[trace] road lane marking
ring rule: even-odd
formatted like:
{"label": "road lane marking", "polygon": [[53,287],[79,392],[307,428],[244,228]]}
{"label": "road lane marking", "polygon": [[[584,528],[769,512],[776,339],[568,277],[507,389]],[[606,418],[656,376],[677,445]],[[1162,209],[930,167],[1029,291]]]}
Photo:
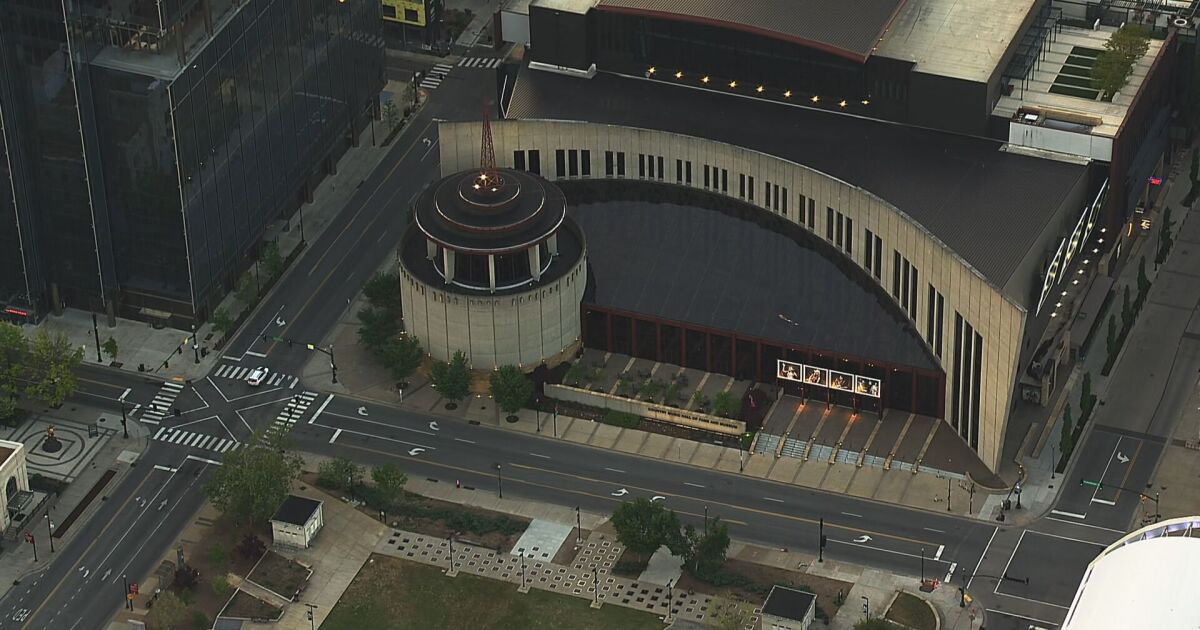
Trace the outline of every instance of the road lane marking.
{"label": "road lane marking", "polygon": [[1090,502],[1093,503],[1097,503],[1110,506],[1115,506],[1117,502],[1104,499],[1101,499],[1093,497]]}
{"label": "road lane marking", "polygon": [[341,434],[343,430],[339,428],[335,431],[333,435],[329,440],[328,444],[333,444]]}
{"label": "road lane marking", "polygon": [[605,467],[604,470],[621,474],[625,474],[625,471],[618,469],[611,468]]}
{"label": "road lane marking", "polygon": [[[1000,592],[998,590],[994,593],[999,596],[1012,598],[1028,602],[1050,606],[1064,610],[1069,610],[1069,607],[1034,599],[1006,593]],[[1000,581],[998,581],[997,590],[999,587]]]}
{"label": "road lane marking", "polygon": [[780,499],[768,497],[761,497],[765,500],[774,502],[779,503],[784,503],[784,501]]}
{"label": "road lane marking", "polygon": [[313,424],[316,420],[322,413],[334,398],[334,394],[330,394],[326,399],[317,409],[313,415],[310,419],[308,423]]}
{"label": "road lane marking", "polygon": [[[853,542],[834,539],[828,539],[832,543],[837,543],[869,550],[883,552],[911,558],[920,558],[920,555],[891,549]],[[937,560],[927,557],[924,559],[928,562],[939,562],[945,564],[950,564],[945,560]],[[887,536],[885,533],[880,536]]]}
{"label": "road lane marking", "polygon": [[857,518],[862,518],[862,515],[857,514],[844,511],[840,514]]}
{"label": "road lane marking", "polygon": [[[436,436],[434,432],[391,424],[386,422],[378,421],[359,416],[349,416],[332,412],[327,412],[327,415],[341,418],[357,422],[362,422],[399,430],[407,431],[429,436]],[[372,435],[368,433],[363,433],[363,435]],[[382,438],[384,436],[377,436]]]}
{"label": "road lane marking", "polygon": [[187,455],[186,459],[212,465],[221,465],[220,461],[203,458],[195,455]]}
{"label": "road lane marking", "polygon": [[551,457],[544,455],[530,452],[529,455],[535,457],[549,460]]}
{"label": "road lane marking", "polygon": [[[692,496],[673,493],[676,498],[693,501],[710,505],[717,505],[732,509],[814,525],[818,524],[819,519],[779,513],[752,507],[719,501],[713,501]],[[854,532],[859,534],[863,533],[921,546],[934,547],[937,543],[930,541],[917,539],[895,534],[890,534],[853,526],[838,524],[826,520],[825,526],[831,528]],[[601,485],[609,482],[580,475],[514,463],[511,467],[536,471],[573,478]],[[628,488],[654,494],[658,493],[657,490],[630,485]],[[919,557],[913,553],[911,557]]]}
{"label": "road lane marking", "polygon": [[945,547],[945,545],[940,545],[937,550],[937,551],[934,556],[935,561],[936,560],[940,560],[941,556],[944,551]]}
{"label": "road lane marking", "polygon": [[1050,514],[1052,514],[1074,518],[1081,520],[1083,520],[1086,518],[1086,514],[1082,514],[1071,512],[1061,511],[1056,509],[1052,509]]}
{"label": "road lane marking", "polygon": [[684,482],[684,486],[685,485],[697,488],[705,488],[705,486],[700,484],[697,484],[689,482]]}
{"label": "road lane marking", "polygon": [[[1009,568],[1025,537],[1029,530],[1022,530],[1021,535],[1008,560],[1005,565],[1003,572],[999,575],[1004,576],[1008,576]],[[993,591],[994,594],[1000,594],[998,588],[1004,580],[1002,579],[996,581],[996,585]]]}
{"label": "road lane marking", "polygon": [[1100,547],[1105,549],[1108,545],[1104,543],[1099,543],[1087,540],[1075,538],[1034,530],[1026,530],[1030,533],[1043,536],[1056,538],[1068,541]]}
{"label": "road lane marking", "polygon": [[1115,446],[1112,453],[1108,459],[1104,468],[1100,476],[1096,480],[1097,486],[1094,490],[1090,501],[1095,501],[1096,497],[1101,489],[1105,477],[1109,468],[1120,448],[1121,442],[1124,438],[1123,436],[1118,438],[1118,441]]}
{"label": "road lane marking", "polygon": [[1007,611],[1003,611],[996,609],[985,609],[986,612],[1027,620],[1039,624],[1044,624],[1045,627],[1059,627],[1060,623],[1051,622],[1030,617]]}
{"label": "road lane marking", "polygon": [[156,470],[164,471],[169,473],[173,473],[177,472],[177,469],[162,465],[157,464],[152,467]]}
{"label": "road lane marking", "polygon": [[954,573],[957,567],[958,566],[956,562],[952,562],[942,582],[947,585],[951,583]]}
{"label": "road lane marking", "polygon": [[937,533],[945,534],[946,532],[943,530],[936,529],[934,528],[924,527],[925,530]]}
{"label": "road lane marking", "polygon": [[[523,484],[534,487],[609,501],[616,504],[624,503],[621,499],[577,490],[573,490],[554,485],[535,482],[513,476],[504,478],[511,483]],[[464,473],[483,475],[491,475],[495,469],[478,470],[434,461],[422,461],[422,465],[439,467]],[[390,457],[397,457],[397,453],[348,444],[342,444],[343,447]],[[731,523],[741,526],[749,526],[746,521],[731,518],[721,517],[722,522]],[[703,519],[704,514],[675,509],[675,513]],[[524,468],[531,467],[511,464],[509,465]]]}
{"label": "road lane marking", "polygon": [[993,529],[993,533],[989,539],[988,543],[982,553],[965,587],[965,589],[969,590],[974,577],[982,563],[982,562],[988,551],[995,537],[999,530],[999,527]]}
{"label": "road lane marking", "polygon": [[[435,450],[437,448],[417,443],[409,442],[397,439],[356,431],[349,429],[340,429],[347,433],[364,437],[384,440],[401,444],[405,444],[411,446],[425,448],[428,450]],[[340,428],[327,425],[319,424],[314,424],[316,426],[333,430],[337,430]]]}
{"label": "road lane marking", "polygon": [[460,442],[471,444],[476,444],[476,442],[472,440],[461,438],[456,437],[454,440]]}
{"label": "road lane marking", "polygon": [[[404,151],[389,172],[380,179],[374,190],[359,205],[342,230],[329,243],[325,250],[312,266],[314,272],[327,255],[335,249],[334,247],[357,221],[358,217],[371,202],[396,171],[401,167],[415,148],[417,144],[411,144]],[[381,210],[362,230],[358,237],[354,239],[346,253],[337,261],[299,309],[293,316],[291,322],[279,333],[285,337],[291,326],[295,324],[320,293],[324,286],[335,274],[342,261],[357,249],[358,243],[382,216],[395,216]],[[433,124],[430,120],[417,133],[422,137]],[[416,124],[405,127],[400,133],[399,137],[406,135]],[[389,205],[399,191],[397,190],[384,202],[384,206]],[[269,352],[278,342],[272,342],[268,348]]]}
{"label": "road lane marking", "polygon": [[244,354],[246,355],[253,356],[261,358],[266,358],[267,354],[255,352],[253,351],[247,350]]}
{"label": "road lane marking", "polygon": [[1085,527],[1123,535],[1128,533],[1122,530],[1104,527],[1090,524],[1064,520],[1049,516],[1045,519],[1070,525]]}

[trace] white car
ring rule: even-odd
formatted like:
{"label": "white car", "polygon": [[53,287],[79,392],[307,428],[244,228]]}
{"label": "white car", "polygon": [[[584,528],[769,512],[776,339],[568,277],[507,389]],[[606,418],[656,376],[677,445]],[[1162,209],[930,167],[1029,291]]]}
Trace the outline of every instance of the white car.
{"label": "white car", "polygon": [[258,367],[251,371],[249,375],[246,378],[246,382],[251,386],[257,387],[262,384],[267,377],[269,372],[268,368],[264,367]]}

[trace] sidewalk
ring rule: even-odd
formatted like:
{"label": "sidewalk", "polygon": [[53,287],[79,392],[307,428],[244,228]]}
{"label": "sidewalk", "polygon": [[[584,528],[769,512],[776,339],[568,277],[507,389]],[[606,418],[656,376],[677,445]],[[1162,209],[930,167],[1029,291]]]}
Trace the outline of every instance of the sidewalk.
{"label": "sidewalk", "polygon": [[[120,368],[136,372],[144,364],[146,371],[164,378],[187,380],[200,378],[209,372],[220,358],[214,347],[220,336],[212,329],[211,322],[203,324],[197,332],[198,348],[192,348],[192,332],[166,328],[156,329],[146,322],[117,318],[115,326],[110,328],[103,313],[97,316],[97,329],[93,330],[92,313],[68,308],[61,316],[48,315],[38,326],[22,327],[30,338],[40,330],[65,333],[72,343],[83,348],[85,364],[109,365],[111,360],[107,355],[97,359],[97,334],[101,345],[111,336],[119,346],[116,361],[121,363]],[[326,177],[314,191],[312,202],[304,204],[292,218],[271,224],[262,238],[263,242],[276,242],[282,257],[286,259],[301,245],[300,222],[303,215],[304,239],[307,243],[314,242],[322,235],[329,224],[345,207],[361,182],[368,178],[383,160],[391,147],[379,145],[387,134],[384,123],[378,121],[373,125],[368,125],[360,135],[358,147],[350,147],[335,165],[336,172]],[[219,304],[235,318],[241,307],[232,292]],[[388,81],[384,92],[400,93],[407,86],[402,82]],[[207,356],[197,359],[200,350],[206,351]],[[284,273],[284,278],[292,270],[290,266]]]}
{"label": "sidewalk", "polygon": [[[845,603],[831,621],[831,628],[849,630],[861,617],[860,598],[869,597],[874,615],[883,613],[898,590],[909,592],[933,603],[942,619],[942,628],[967,630],[978,628],[982,615],[972,606],[959,609],[957,588],[943,585],[928,595],[918,592],[919,576],[899,576],[831,560],[819,564],[813,556],[733,541],[727,557],[796,572],[796,579],[802,582],[805,574],[853,582]],[[624,549],[605,526],[609,516],[583,512],[580,521],[588,535],[569,566],[527,558],[525,582],[530,587],[591,599],[595,594],[592,584],[600,583],[599,603],[625,606],[665,616],[668,602],[665,588],[610,574],[609,569]],[[338,522],[364,534],[364,541],[354,542],[355,553],[374,543],[374,552],[449,569],[448,547],[442,539],[391,528],[384,537],[375,536],[381,525],[371,517],[336,500],[326,500],[326,528],[339,527],[330,518],[331,508]],[[424,496],[555,523],[571,528],[576,524],[574,509],[533,501],[510,499],[415,478],[408,483],[408,490]],[[522,579],[517,555],[462,543],[455,545],[455,570],[519,584]],[[701,593],[678,590],[673,593],[672,617],[700,623],[711,623],[720,610],[733,602]],[[305,594],[305,602],[318,604],[318,624],[346,588],[341,576],[355,574],[340,562],[335,587],[314,593],[312,587]],[[305,455],[305,469],[315,470],[326,457]],[[333,528],[322,537],[337,537]],[[597,566],[598,579],[592,576],[592,566]],[[299,630],[307,625],[284,625]],[[750,602],[746,608],[755,608],[760,602]],[[315,557],[312,562],[322,563],[323,557]],[[564,545],[575,544],[569,536]],[[281,624],[293,616],[288,612]]]}
{"label": "sidewalk", "polygon": [[[1075,364],[1051,404],[1039,411],[1046,414],[1035,431],[1030,453],[1021,458],[1023,511],[1008,511],[1009,526],[1022,526],[1039,518],[1051,509],[1056,499],[1063,475],[1053,474],[1053,468],[1060,460],[1059,443],[1063,411],[1069,405],[1072,410],[1072,419],[1080,420],[1079,391],[1084,374],[1091,374],[1092,390],[1097,397],[1097,405],[1076,446],[1082,445],[1098,415],[1112,412],[1101,407],[1109,397],[1113,374],[1128,352],[1135,352],[1135,336],[1153,325],[1145,322],[1155,319],[1155,313],[1170,306],[1156,305],[1150,297],[1164,289],[1156,281],[1166,269],[1200,269],[1200,253],[1182,241],[1184,227],[1192,210],[1180,203],[1190,188],[1187,173],[1191,158],[1190,149],[1177,161],[1167,182],[1168,187],[1160,208],[1171,207],[1175,225],[1176,243],[1164,265],[1155,270],[1154,259],[1157,249],[1161,208],[1150,215],[1156,227],[1135,243],[1112,287],[1114,298],[1103,317],[1106,321],[1109,313],[1116,312],[1119,321],[1123,289],[1128,286],[1134,296],[1137,292],[1138,260],[1146,256],[1146,273],[1151,285],[1147,300],[1114,363],[1113,371],[1108,377],[1101,373],[1107,357],[1102,330],[1083,359]],[[1007,496],[991,495],[982,507],[980,518],[989,518]]]}
{"label": "sidewalk", "polygon": [[[53,463],[48,458],[44,463],[36,452],[27,453],[27,466],[31,477],[34,473],[60,478],[64,467],[69,467],[73,480],[56,500],[51,496],[44,508],[62,536],[54,538],[55,554],[50,551],[43,511],[33,515],[29,530],[35,536],[38,562],[34,561],[34,547],[20,541],[5,541],[0,558],[0,597],[26,577],[45,568],[60,555],[104,503],[102,498],[110,494],[123,481],[131,466],[147,447],[148,431],[138,422],[128,422],[129,438],[124,438],[120,427],[119,416],[82,405],[68,404],[62,408],[35,414],[21,426],[14,429],[3,428],[0,437],[24,441],[31,452],[40,441],[41,434],[30,435],[30,426],[52,425],[68,446],[61,451],[64,458],[71,457],[74,461]],[[94,448],[81,449],[71,448],[76,434],[101,417],[105,418],[101,435],[96,438]],[[110,468],[116,472],[63,533],[60,528],[64,521],[80,504]]]}

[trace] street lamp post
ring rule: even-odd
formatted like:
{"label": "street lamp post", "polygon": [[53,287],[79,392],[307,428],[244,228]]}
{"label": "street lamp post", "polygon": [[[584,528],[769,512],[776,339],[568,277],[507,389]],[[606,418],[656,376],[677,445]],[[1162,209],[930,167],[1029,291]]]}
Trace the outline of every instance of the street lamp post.
{"label": "street lamp post", "polygon": [[519,591],[522,592],[527,592],[525,584],[525,552],[524,548],[519,548],[518,552],[520,556],[521,574],[521,585]]}
{"label": "street lamp post", "polygon": [[453,578],[456,573],[454,566],[453,536],[448,536],[447,539],[449,547],[449,569],[446,575]]}
{"label": "street lamp post", "polygon": [[317,630],[317,620],[312,617],[314,617],[313,612],[313,608],[321,608],[315,604],[305,604],[305,606],[308,606],[308,626],[313,630]]}
{"label": "street lamp post", "polygon": [[556,404],[553,411],[553,433],[554,437],[557,437],[557,424],[558,408]]}
{"label": "street lamp post", "polygon": [[299,210],[299,226],[301,239],[300,243],[303,247],[306,243],[304,230],[303,215],[303,204],[301,204]]}
{"label": "street lamp post", "polygon": [[132,600],[130,596],[129,584],[127,576],[123,574],[122,577],[124,585],[124,596],[125,600],[124,605],[129,610],[133,610]]}
{"label": "street lamp post", "polygon": [[922,586],[925,581],[924,574],[925,562],[925,552],[924,547],[921,547],[920,552],[920,579]]}
{"label": "street lamp post", "polygon": [[704,504],[704,533],[706,537],[708,533],[708,506]]}
{"label": "street lamp post", "polygon": [[120,398],[121,411],[122,415],[121,422],[125,439],[128,439],[129,437],[127,425],[127,421],[126,404],[124,398]]}
{"label": "street lamp post", "polygon": [[51,553],[55,553],[55,550],[53,542],[53,522],[49,519],[49,515],[45,513],[44,518],[46,520],[47,526],[49,544]]}
{"label": "street lamp post", "polygon": [[947,510],[948,512],[952,511],[951,506],[951,495],[952,479],[947,475],[947,497],[946,501],[947,505]]}
{"label": "street lamp post", "polygon": [[200,361],[198,339],[196,333],[196,328],[194,324],[191,326],[192,334],[192,345],[194,352],[194,363],[199,365]]}
{"label": "street lamp post", "polygon": [[577,505],[575,509],[577,517],[577,528],[576,545],[582,544],[581,515],[580,510],[580,506]]}
{"label": "street lamp post", "polygon": [[495,468],[497,472],[498,492],[498,496],[501,500],[503,498],[502,485],[502,468],[500,463],[495,464]]}
{"label": "street lamp post", "polygon": [[598,594],[599,596],[598,581],[598,570],[596,565],[592,564],[591,568],[592,568],[594,586],[593,590],[594,594],[594,599],[593,606],[599,608]]}
{"label": "street lamp post", "polygon": [[101,351],[101,347],[98,330],[98,321],[97,314],[93,313],[92,315],[93,329],[97,355],[97,363],[103,363]]}
{"label": "street lamp post", "polygon": [[668,622],[671,620],[673,601],[673,582],[669,580],[667,585],[668,593],[668,597],[666,619]]}
{"label": "street lamp post", "polygon": [[826,538],[823,532],[823,518],[819,518],[819,543],[818,562],[823,564],[823,551],[826,545]]}

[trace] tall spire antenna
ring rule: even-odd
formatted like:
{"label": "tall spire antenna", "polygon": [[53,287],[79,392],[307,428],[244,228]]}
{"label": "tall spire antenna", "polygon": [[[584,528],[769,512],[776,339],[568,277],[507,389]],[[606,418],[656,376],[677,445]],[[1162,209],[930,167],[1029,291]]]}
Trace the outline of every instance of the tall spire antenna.
{"label": "tall spire antenna", "polygon": [[482,106],[482,136],[481,147],[480,180],[486,186],[491,186],[499,183],[496,167],[493,140],[488,115],[488,105],[485,97]]}

